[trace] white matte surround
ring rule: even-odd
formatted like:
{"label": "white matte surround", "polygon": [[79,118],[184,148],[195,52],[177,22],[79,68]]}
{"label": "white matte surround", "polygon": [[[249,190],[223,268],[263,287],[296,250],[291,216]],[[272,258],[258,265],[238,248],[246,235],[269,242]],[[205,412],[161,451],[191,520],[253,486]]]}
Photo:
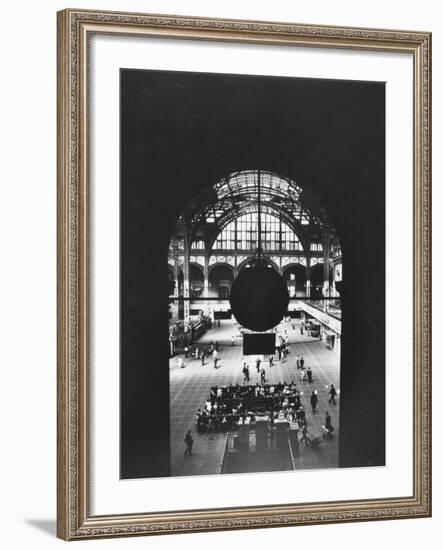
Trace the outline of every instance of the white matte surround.
{"label": "white matte surround", "polygon": [[[412,493],[412,343],[412,317],[412,292],[413,184],[412,157],[413,115],[413,64],[411,55],[363,52],[315,48],[229,44],[180,40],[95,36],[92,41],[91,58],[92,68],[91,201],[92,205],[91,252],[91,316],[93,332],[91,346],[91,493],[93,514],[110,514],[205,508],[406,496]],[[154,69],[382,81],[386,81],[386,210],[387,214],[386,255],[386,436],[387,460],[386,467],[172,478],[119,480],[119,107],[119,68]]]}

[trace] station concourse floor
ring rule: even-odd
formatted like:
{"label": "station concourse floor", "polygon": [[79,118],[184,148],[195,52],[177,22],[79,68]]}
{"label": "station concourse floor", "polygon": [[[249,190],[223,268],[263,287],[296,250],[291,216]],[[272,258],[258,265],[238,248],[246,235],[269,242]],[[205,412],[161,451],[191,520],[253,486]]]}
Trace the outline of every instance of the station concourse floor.
{"label": "station concourse floor", "polygon": [[[221,320],[221,327],[215,327],[206,332],[194,345],[206,346],[215,341],[219,342],[218,367],[214,369],[212,357],[208,357],[203,367],[200,359],[188,358],[183,357],[185,368],[179,368],[176,356],[170,359],[170,400],[171,476],[212,475],[219,473],[223,459],[226,437],[224,433],[211,434],[209,438],[204,434],[198,434],[196,430],[195,418],[198,408],[203,408],[212,386],[227,386],[231,384],[243,384],[243,367],[242,338],[232,320]],[[338,349],[330,350],[325,342],[300,334],[299,321],[295,320],[295,331],[290,323],[283,322],[278,326],[282,333],[286,329],[289,340],[290,352],[284,361],[278,361],[277,354],[274,358],[274,365],[271,369],[267,360],[260,365],[266,370],[266,383],[296,382],[298,391],[302,392],[301,402],[306,414],[309,437],[322,436],[325,413],[329,411],[334,429],[333,438],[324,440],[322,445],[317,449],[312,449],[304,443],[300,443],[298,456],[295,456],[295,469],[338,468],[339,409],[340,395],[336,395],[336,405],[328,403],[329,384],[333,384],[339,390],[340,355]],[[313,374],[313,383],[302,382],[296,366],[297,355],[303,355],[305,362],[305,368],[310,367]],[[184,436],[190,428],[194,441],[192,457],[184,457]],[[256,370],[254,358],[246,357],[250,371],[250,385],[255,385],[260,380]],[[311,413],[310,396],[313,390],[317,390],[319,399],[316,414]],[[237,336],[232,347],[232,335]]]}

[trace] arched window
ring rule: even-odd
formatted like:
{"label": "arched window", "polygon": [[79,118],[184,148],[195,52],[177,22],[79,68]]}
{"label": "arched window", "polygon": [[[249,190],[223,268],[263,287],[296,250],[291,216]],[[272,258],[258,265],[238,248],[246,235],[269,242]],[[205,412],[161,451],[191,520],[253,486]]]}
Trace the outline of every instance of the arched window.
{"label": "arched window", "polygon": [[[258,245],[258,212],[251,212],[238,217],[233,221],[226,225],[218,236],[213,246],[214,250],[233,250],[248,251],[255,250]],[[289,226],[276,216],[266,213],[261,215],[261,237],[263,250],[268,251],[302,251],[302,246],[297,236]]]}

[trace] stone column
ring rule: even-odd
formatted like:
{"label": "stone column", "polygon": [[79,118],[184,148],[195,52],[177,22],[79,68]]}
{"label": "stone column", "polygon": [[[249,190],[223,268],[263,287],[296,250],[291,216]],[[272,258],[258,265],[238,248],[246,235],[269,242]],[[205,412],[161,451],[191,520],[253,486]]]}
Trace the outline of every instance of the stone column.
{"label": "stone column", "polygon": [[[206,244],[205,246],[204,269],[204,279],[203,294],[205,298],[208,298],[209,294],[209,252],[206,248]],[[210,303],[207,299],[204,303],[204,311],[207,316],[209,313],[209,305]]]}
{"label": "stone column", "polygon": [[177,253],[175,253],[173,258],[174,262],[174,289],[173,294],[174,300],[171,304],[172,319],[175,324],[179,319],[179,305],[178,301],[179,293],[178,268],[179,270],[178,263]]}
{"label": "stone column", "polygon": [[190,246],[188,230],[188,226],[185,220],[184,225],[184,251],[183,274],[183,286],[184,308],[184,321],[186,324],[189,320],[190,310],[190,279],[189,281],[190,273]]}
{"label": "stone column", "polygon": [[[311,284],[310,279],[310,275],[311,261],[310,252],[308,249],[306,256],[306,296],[310,298],[310,290]],[[310,245],[311,244],[307,245],[310,246]]]}
{"label": "stone column", "polygon": [[170,248],[171,252],[170,260],[172,261],[173,266],[174,289],[171,296],[175,299],[169,304],[171,315],[171,321],[175,324],[178,320],[178,298],[179,294],[178,283],[178,273],[179,269],[178,256],[178,247],[176,239],[173,236],[171,239],[171,244]]}
{"label": "stone column", "polygon": [[[178,298],[179,294],[179,282],[178,277],[179,269],[178,248],[178,244],[176,240],[174,240],[172,244],[172,258],[174,270],[174,283],[175,285],[173,294],[174,298]],[[178,304],[176,301],[175,304],[178,308]]]}
{"label": "stone column", "polygon": [[330,289],[330,297],[336,297],[335,285],[336,271],[336,265],[337,264],[333,263],[332,270],[332,281]]}
{"label": "stone column", "polygon": [[325,297],[329,297],[329,271],[330,265],[329,267],[330,245],[330,239],[328,233],[323,234],[323,295]]}

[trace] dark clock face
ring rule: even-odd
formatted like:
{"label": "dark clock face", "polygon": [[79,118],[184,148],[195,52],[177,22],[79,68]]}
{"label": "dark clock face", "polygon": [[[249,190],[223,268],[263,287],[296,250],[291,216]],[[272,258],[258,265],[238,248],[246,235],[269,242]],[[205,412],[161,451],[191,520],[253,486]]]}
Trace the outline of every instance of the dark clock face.
{"label": "dark clock face", "polygon": [[229,299],[233,315],[242,326],[251,330],[262,332],[270,329],[276,326],[287,312],[289,297],[287,286],[284,280],[273,268],[263,264],[257,264],[243,269],[233,282]]}

